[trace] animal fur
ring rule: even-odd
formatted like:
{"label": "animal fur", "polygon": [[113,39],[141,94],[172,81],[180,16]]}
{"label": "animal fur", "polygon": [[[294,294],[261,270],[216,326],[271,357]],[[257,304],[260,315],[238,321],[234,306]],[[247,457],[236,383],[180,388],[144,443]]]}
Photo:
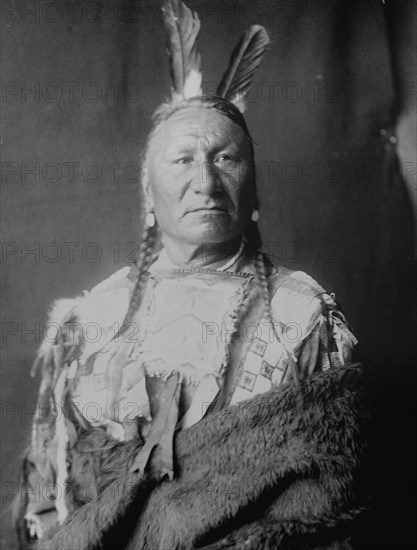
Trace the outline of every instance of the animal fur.
{"label": "animal fur", "polygon": [[[104,549],[147,550],[164,550],[202,548],[207,550],[238,549],[350,549],[353,529],[363,515],[363,507],[368,503],[362,486],[365,469],[367,415],[365,409],[359,368],[355,366],[328,370],[302,382],[300,388],[287,384],[244,403],[211,414],[192,427],[179,433],[176,439],[176,479],[156,484],[150,472],[141,478],[129,473],[129,467],[140,446],[140,442],[115,443],[100,428],[82,433],[72,453],[70,496],[76,509],[65,523],[35,547],[39,550],[54,549],[91,550],[101,545]],[[97,491],[93,498],[79,495],[88,483],[95,484]]]}

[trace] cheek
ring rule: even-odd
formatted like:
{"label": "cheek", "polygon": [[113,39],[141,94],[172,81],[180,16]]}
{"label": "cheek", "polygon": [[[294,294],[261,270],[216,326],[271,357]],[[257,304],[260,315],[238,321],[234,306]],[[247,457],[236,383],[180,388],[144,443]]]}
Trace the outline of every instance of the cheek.
{"label": "cheek", "polygon": [[155,207],[157,204],[161,204],[169,206],[177,202],[177,197],[178,193],[176,193],[173,189],[168,187],[164,188],[160,186],[156,186],[153,190],[152,196],[153,195]]}
{"label": "cheek", "polygon": [[159,224],[162,227],[167,226],[171,226],[176,220],[176,211],[179,200],[174,196],[170,193],[162,192],[159,188],[154,194],[153,202],[154,206],[154,211]]}
{"label": "cheek", "polygon": [[249,205],[253,205],[255,193],[254,178],[253,172],[250,167],[241,167],[236,170],[234,174],[230,174],[227,182],[233,202],[241,208],[245,208]]}
{"label": "cheek", "polygon": [[156,209],[161,206],[168,207],[172,207],[179,201],[180,195],[180,190],[176,178],[166,172],[158,171],[158,173],[152,172],[150,176],[150,193],[153,200],[154,206]]}
{"label": "cheek", "polygon": [[151,187],[153,205],[155,214],[161,229],[171,230],[181,223],[184,207],[183,202],[184,194],[182,185],[180,185],[176,178],[171,176],[159,179],[158,184]]}

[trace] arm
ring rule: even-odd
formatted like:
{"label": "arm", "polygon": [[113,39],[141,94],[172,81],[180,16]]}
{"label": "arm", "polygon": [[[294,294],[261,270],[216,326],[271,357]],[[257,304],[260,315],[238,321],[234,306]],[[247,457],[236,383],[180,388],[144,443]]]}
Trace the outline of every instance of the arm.
{"label": "arm", "polygon": [[347,364],[351,361],[353,349],[357,342],[356,338],[351,331],[345,317],[333,296],[323,292],[317,298],[317,308],[310,324],[314,323],[313,328],[309,334],[301,341],[296,353],[298,361],[301,377],[309,376],[315,372],[321,371],[331,367],[343,366]]}
{"label": "arm", "polygon": [[[291,271],[280,267],[278,275],[273,282],[275,286],[271,303],[271,310],[275,325],[281,330],[282,334],[280,339],[292,361],[296,363],[298,376],[301,379],[308,377],[312,374],[332,367],[345,365],[351,361],[352,352],[357,340],[350,330],[347,322],[333,295],[326,292],[313,278],[301,271]],[[283,380],[277,382],[289,381],[286,375]]]}
{"label": "arm", "polygon": [[[15,515],[19,539],[21,544],[42,538],[52,525],[63,521],[70,510],[65,494],[67,471],[67,447],[77,435],[74,425],[85,427],[86,421],[69,402],[68,391],[69,365],[74,366],[78,372],[80,366],[100,348],[107,344],[114,334],[113,324],[120,324],[127,307],[130,282],[127,278],[129,268],[123,268],[92,290],[75,299],[57,300],[48,315],[48,324],[56,329],[55,339],[46,336],[39,349],[32,372],[33,377],[39,369],[41,376],[41,382],[37,398],[36,411],[32,426],[31,443],[23,462],[21,478],[22,494]],[[99,342],[95,338],[90,343],[84,329],[90,322],[101,329]],[[63,411],[70,406],[65,417]]]}

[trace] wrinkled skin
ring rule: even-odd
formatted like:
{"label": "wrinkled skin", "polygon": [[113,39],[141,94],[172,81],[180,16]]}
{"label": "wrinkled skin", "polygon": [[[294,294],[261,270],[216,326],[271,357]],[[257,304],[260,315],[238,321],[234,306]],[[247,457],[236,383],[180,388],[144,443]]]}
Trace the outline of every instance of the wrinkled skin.
{"label": "wrinkled skin", "polygon": [[148,203],[154,211],[161,232],[164,245],[171,260],[178,264],[197,263],[212,263],[216,261],[215,252],[208,261],[207,250],[219,250],[219,243],[233,250],[239,246],[244,229],[249,221],[255,200],[254,171],[251,144],[241,128],[224,115],[212,109],[192,107],[178,111],[164,122],[151,141],[146,165],[148,186],[145,191]]}

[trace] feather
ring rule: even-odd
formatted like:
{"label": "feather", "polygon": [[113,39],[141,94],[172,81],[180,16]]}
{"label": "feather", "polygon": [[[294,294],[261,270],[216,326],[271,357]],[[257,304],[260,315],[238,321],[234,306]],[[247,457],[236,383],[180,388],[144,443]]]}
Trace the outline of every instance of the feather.
{"label": "feather", "polygon": [[200,21],[198,15],[187,7],[184,3],[177,0],[167,0],[164,4],[162,8],[164,23],[168,34],[167,47],[170,63],[170,71],[173,87],[173,99],[180,100],[203,94],[202,93],[201,57],[197,49],[197,39],[200,28]]}
{"label": "feather", "polygon": [[244,98],[248,91],[254,74],[260,64],[268,46],[270,43],[270,39],[264,27],[259,25],[253,25],[244,33],[232,54],[229,65],[218,87],[216,94],[217,95],[226,99],[237,105],[242,112],[245,107],[244,102]]}

